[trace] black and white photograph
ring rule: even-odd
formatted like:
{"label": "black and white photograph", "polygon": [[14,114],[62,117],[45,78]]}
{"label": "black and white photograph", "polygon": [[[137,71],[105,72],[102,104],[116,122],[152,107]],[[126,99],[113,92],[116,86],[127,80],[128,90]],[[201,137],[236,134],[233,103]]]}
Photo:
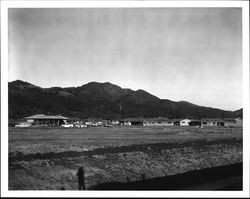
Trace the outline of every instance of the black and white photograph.
{"label": "black and white photograph", "polygon": [[156,197],[159,190],[167,196],[172,192],[178,195],[182,190],[191,193],[210,191],[217,197],[229,192],[233,194],[249,193],[249,179],[244,179],[249,173],[249,143],[249,122],[245,117],[249,118],[249,104],[244,100],[249,100],[249,80],[244,77],[244,70],[248,71],[249,65],[245,66],[244,30],[244,6],[226,6],[226,1],[218,6],[167,6],[165,2],[156,6],[139,1],[129,6],[119,6],[118,2],[109,6],[101,2],[94,4],[80,4],[83,6],[60,6],[58,0],[56,6],[10,6],[0,12],[7,17],[6,44],[7,56],[1,67],[1,82],[6,88],[1,87],[1,122],[6,128],[1,128],[1,137],[6,136],[4,153],[7,158],[6,162],[6,178],[5,186],[8,191],[58,191],[61,195],[73,190],[81,197],[101,191],[119,191],[125,193],[136,191]]}

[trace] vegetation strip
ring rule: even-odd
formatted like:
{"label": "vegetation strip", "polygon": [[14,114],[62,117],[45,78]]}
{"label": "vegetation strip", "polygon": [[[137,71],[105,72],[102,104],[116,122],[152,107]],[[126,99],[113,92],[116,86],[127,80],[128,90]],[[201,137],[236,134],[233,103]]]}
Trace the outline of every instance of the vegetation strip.
{"label": "vegetation strip", "polygon": [[98,148],[91,151],[84,151],[80,152],[76,151],[69,151],[57,153],[52,152],[48,153],[41,154],[41,153],[32,154],[24,155],[20,152],[14,153],[16,152],[10,153],[9,154],[9,163],[22,160],[27,161],[29,161],[35,159],[55,159],[69,157],[89,156],[96,155],[111,154],[115,154],[125,152],[146,151],[155,150],[153,151],[159,150],[177,148],[185,148],[189,147],[198,148],[204,148],[207,144],[207,146],[217,144],[242,144],[242,138],[240,139],[234,139],[212,140],[201,140],[193,141],[178,143],[161,143],[145,144],[141,145],[119,146],[111,146],[103,148]]}

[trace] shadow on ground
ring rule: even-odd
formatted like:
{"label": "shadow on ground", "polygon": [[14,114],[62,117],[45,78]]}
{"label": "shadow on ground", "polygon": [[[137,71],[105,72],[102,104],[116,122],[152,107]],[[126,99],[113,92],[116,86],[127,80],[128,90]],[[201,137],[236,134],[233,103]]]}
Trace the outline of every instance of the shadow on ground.
{"label": "shadow on ground", "polygon": [[142,174],[142,180],[138,181],[123,183],[117,182],[100,184],[95,186],[91,187],[91,189],[96,190],[221,190],[219,191],[226,190],[242,190],[242,163],[235,164],[223,166],[204,169],[171,176],[160,177],[151,179],[144,179]]}

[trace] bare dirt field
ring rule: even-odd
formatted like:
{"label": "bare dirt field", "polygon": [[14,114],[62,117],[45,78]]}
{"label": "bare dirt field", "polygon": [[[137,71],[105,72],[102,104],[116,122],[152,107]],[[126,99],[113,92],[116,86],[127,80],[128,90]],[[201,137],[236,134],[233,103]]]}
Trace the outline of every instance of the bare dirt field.
{"label": "bare dirt field", "polygon": [[242,162],[242,128],[207,128],[183,127],[115,127],[111,128],[103,127],[94,127],[90,128],[74,129],[52,128],[30,128],[26,129],[16,128],[9,128],[9,190],[58,190],[62,189],[71,190],[76,190],[78,187],[76,174],[78,167],[83,166],[85,173],[85,183],[87,189],[91,189],[97,185],[102,183],[119,182],[133,182],[143,179],[150,179],[178,174],[201,169],[233,164]]}

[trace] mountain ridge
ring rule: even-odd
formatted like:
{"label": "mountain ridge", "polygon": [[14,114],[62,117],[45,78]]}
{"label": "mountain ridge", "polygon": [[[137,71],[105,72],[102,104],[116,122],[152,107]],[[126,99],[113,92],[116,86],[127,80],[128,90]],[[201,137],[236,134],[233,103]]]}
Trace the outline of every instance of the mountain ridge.
{"label": "mountain ridge", "polygon": [[141,89],[135,91],[131,89],[121,87],[109,82],[99,83],[101,82],[90,82],[77,87],[57,87],[43,88],[21,80],[16,80],[8,83],[9,91],[9,117],[15,119],[20,118],[39,113],[50,114],[61,114],[67,116],[83,118],[94,117],[117,119],[131,117],[155,117],[182,118],[186,117],[199,118],[210,117],[214,118],[233,117],[237,117],[242,116],[242,110],[231,111],[227,111],[220,109],[196,105],[186,101],[175,102],[168,99],[161,99]]}

